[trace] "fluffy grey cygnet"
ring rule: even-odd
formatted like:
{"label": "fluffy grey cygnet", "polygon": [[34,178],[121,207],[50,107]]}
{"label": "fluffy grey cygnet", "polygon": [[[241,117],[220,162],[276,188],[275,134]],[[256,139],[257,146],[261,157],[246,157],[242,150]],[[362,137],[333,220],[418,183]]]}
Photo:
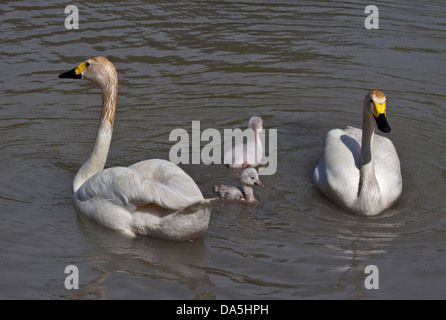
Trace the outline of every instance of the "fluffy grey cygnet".
{"label": "fluffy grey cygnet", "polygon": [[215,193],[220,197],[225,199],[232,200],[238,200],[250,202],[255,201],[254,193],[252,187],[254,185],[258,186],[263,187],[263,185],[259,178],[257,171],[253,168],[248,168],[243,171],[241,178],[242,185],[241,187],[237,187],[225,185],[216,185],[214,188]]}

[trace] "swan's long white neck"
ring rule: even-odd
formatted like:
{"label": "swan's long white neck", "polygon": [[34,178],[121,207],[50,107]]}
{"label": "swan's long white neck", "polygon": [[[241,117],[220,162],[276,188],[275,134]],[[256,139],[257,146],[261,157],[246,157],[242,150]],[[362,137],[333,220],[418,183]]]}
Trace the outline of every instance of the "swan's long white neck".
{"label": "swan's long white neck", "polygon": [[112,137],[113,125],[115,115],[117,94],[117,78],[110,77],[107,81],[97,83],[101,86],[102,94],[102,113],[97,135],[92,152],[88,160],[85,162],[76,175],[73,182],[73,191],[76,192],[81,187],[83,183],[96,173],[104,169],[107,159]]}
{"label": "swan's long white neck", "polygon": [[357,204],[361,212],[372,212],[379,209],[381,202],[381,195],[379,186],[375,174],[373,150],[374,144],[375,121],[372,114],[364,110],[363,115],[363,124],[362,139],[361,152],[360,175],[359,183]]}

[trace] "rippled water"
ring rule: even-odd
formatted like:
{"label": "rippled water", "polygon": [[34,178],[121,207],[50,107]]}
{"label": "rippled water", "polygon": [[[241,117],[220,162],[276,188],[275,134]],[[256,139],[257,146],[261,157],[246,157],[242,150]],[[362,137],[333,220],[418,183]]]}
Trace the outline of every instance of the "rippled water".
{"label": "rippled water", "polygon": [[[444,91],[446,63],[446,11],[443,1],[379,3],[379,31],[364,28],[364,4],[359,1],[342,2],[324,1],[185,1],[167,2],[134,0],[79,4],[79,30],[65,30],[65,4],[57,1],[5,1],[0,6],[1,37],[0,118],[0,170],[2,181],[0,188],[0,299],[335,299],[446,298],[446,186],[446,152],[444,135],[446,122],[446,95]],[[75,210],[71,198],[72,178],[89,155],[98,123],[100,92],[86,81],[62,81],[56,76],[94,55],[108,56],[119,72],[119,98],[114,134],[107,166],[126,165],[148,158],[168,158],[170,148],[169,133],[177,127],[191,132],[191,121],[200,121],[201,129],[245,128],[250,115],[262,116],[265,129],[278,129],[278,169],[275,175],[261,177],[265,187],[255,191],[260,201],[255,205],[220,202],[214,207],[206,236],[194,242],[176,243],[144,237],[129,239],[94,223]],[[330,128],[361,125],[362,100],[368,89],[382,89],[388,97],[388,121],[392,128],[390,135],[402,161],[403,195],[394,207],[375,218],[351,216],[325,198],[312,184],[312,171],[320,156],[323,136]],[[239,173],[219,165],[181,165],[196,181],[206,197],[212,197],[212,185],[222,182],[237,183]],[[64,285],[66,265],[77,265],[80,277],[80,290],[66,290]],[[376,265],[379,271],[379,290],[365,289],[365,266]]]}

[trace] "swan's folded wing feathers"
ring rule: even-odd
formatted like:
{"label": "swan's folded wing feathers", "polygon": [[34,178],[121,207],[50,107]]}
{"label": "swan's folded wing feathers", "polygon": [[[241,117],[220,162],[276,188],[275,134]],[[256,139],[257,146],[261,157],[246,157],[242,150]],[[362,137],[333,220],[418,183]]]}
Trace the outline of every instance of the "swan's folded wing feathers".
{"label": "swan's folded wing feathers", "polygon": [[147,178],[139,172],[130,168],[118,167],[106,169],[96,174],[83,184],[76,193],[76,197],[80,202],[94,197],[98,197],[109,200],[116,204],[124,207],[130,210],[145,205],[152,203],[167,209],[177,210],[188,206],[196,202],[196,199],[186,197],[183,195],[163,184]]}
{"label": "swan's folded wing feathers", "polygon": [[339,129],[331,129],[326,135],[324,140],[323,155],[316,169],[317,171],[314,176],[316,180],[315,182],[321,190],[331,198],[341,198],[346,202],[351,202],[357,193],[357,187],[359,179],[359,171],[352,171],[348,168],[353,168],[357,166],[357,160],[352,152],[351,148],[360,148],[355,138],[350,136],[351,132]]}
{"label": "swan's folded wing feathers", "polygon": [[176,191],[185,197],[189,198],[194,201],[199,201],[204,199],[200,190],[192,178],[182,170],[182,169],[172,162],[160,159],[150,159],[152,160],[141,161],[129,167],[130,168],[138,171],[148,178],[161,183]]}

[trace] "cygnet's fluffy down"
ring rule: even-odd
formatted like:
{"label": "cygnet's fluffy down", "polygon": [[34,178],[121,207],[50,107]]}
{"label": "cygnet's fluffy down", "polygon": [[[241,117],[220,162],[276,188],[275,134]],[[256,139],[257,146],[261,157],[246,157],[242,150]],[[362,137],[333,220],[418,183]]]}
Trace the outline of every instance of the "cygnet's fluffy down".
{"label": "cygnet's fluffy down", "polygon": [[246,201],[250,202],[255,201],[255,199],[252,187],[254,185],[262,187],[264,186],[259,179],[258,172],[253,168],[247,168],[242,172],[241,180],[242,186],[238,187],[225,185],[216,185],[214,188],[215,193],[220,197],[225,199],[232,200]]}

